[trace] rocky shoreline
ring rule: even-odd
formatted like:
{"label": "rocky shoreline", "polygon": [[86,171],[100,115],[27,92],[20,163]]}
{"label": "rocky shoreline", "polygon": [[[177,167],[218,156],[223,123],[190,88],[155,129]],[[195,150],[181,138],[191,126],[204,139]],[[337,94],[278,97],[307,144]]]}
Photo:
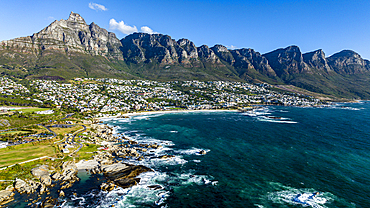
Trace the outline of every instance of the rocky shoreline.
{"label": "rocky shoreline", "polygon": [[[33,194],[38,197],[28,201],[28,206],[33,207],[53,207],[58,204],[58,199],[66,196],[66,189],[71,188],[75,182],[80,180],[77,176],[78,170],[85,170],[92,174],[102,174],[106,181],[101,183],[100,187],[95,187],[105,191],[111,191],[117,187],[128,188],[139,183],[141,179],[137,177],[142,173],[154,170],[141,165],[135,165],[124,162],[127,159],[139,161],[151,157],[149,153],[163,147],[157,143],[145,144],[141,144],[128,138],[115,136],[113,134],[113,127],[102,124],[92,124],[92,128],[94,132],[90,132],[91,139],[103,146],[104,150],[95,152],[93,159],[86,161],[82,160],[77,163],[70,161],[63,162],[60,167],[54,167],[46,165],[39,166],[32,169],[33,179],[24,180],[20,179],[16,179],[13,185],[4,190],[0,191],[0,207],[14,200],[14,196],[17,192],[22,195],[26,194],[28,195]],[[49,193],[53,187],[57,188],[58,197],[53,196]],[[163,155],[155,158],[164,159],[168,159],[173,157],[173,155]],[[160,186],[155,186],[154,188],[160,188]],[[204,155],[204,152],[199,153]]]}

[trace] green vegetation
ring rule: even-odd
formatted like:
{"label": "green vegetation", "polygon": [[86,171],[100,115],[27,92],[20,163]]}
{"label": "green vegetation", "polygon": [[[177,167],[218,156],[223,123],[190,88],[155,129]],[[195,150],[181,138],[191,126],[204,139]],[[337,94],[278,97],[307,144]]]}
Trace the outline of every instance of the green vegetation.
{"label": "green vegetation", "polygon": [[[17,164],[4,170],[0,170],[0,180],[14,180],[15,178],[30,179],[36,180],[32,174],[31,175],[31,170],[37,166],[40,165],[47,165],[52,166],[56,168],[56,170],[60,169],[60,167],[63,161],[71,160],[73,158],[65,158],[65,160],[52,160],[47,158],[47,159],[36,160],[34,161],[22,164]],[[6,182],[0,182],[0,190],[4,189],[8,186],[13,184],[13,182],[9,181]]]}
{"label": "green vegetation", "polygon": [[63,116],[59,115],[41,115],[30,113],[21,113],[15,112],[14,114],[10,115],[8,115],[4,114],[0,115],[0,120],[7,120],[9,125],[0,125],[0,130],[16,128],[28,126],[42,123],[46,123],[50,121],[51,120],[57,120],[61,118]]}
{"label": "green vegetation", "polygon": [[92,155],[93,157],[94,152],[96,152],[98,147],[101,145],[89,144],[84,144],[84,145],[80,150],[76,156],[79,160],[86,160],[91,159]]}
{"label": "green vegetation", "polygon": [[49,128],[57,134],[57,135],[61,134],[62,135],[69,133],[73,133],[77,131],[78,130],[84,129],[83,128],[83,127],[79,125],[75,125],[75,126],[68,128],[55,127],[51,128]]}
{"label": "green vegetation", "polygon": [[14,95],[10,96],[4,95],[0,95],[0,105],[13,106],[42,106],[41,104],[36,102],[32,100],[27,100],[20,96],[16,96]]}
{"label": "green vegetation", "polygon": [[31,113],[39,111],[43,111],[50,110],[50,108],[25,108],[21,109],[18,109],[13,111],[20,111],[24,113]]}
{"label": "green vegetation", "polygon": [[15,146],[10,146],[6,148],[0,149],[0,167],[3,167],[29,160],[44,156],[51,156],[51,157],[55,156],[57,152],[56,148],[53,144],[54,140],[47,140],[45,141],[35,142],[17,145]]}

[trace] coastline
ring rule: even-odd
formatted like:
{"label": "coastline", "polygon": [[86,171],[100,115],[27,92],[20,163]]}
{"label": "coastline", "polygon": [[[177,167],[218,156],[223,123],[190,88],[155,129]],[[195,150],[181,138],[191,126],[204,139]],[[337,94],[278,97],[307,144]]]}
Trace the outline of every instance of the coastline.
{"label": "coastline", "polygon": [[180,113],[185,113],[204,112],[236,112],[239,110],[218,109],[220,110],[214,109],[210,109],[212,110],[177,110],[159,111],[145,111],[129,113],[125,113],[117,116],[112,116],[102,117],[96,118],[100,120],[103,119],[110,119],[126,117],[137,116],[146,115],[161,114]]}

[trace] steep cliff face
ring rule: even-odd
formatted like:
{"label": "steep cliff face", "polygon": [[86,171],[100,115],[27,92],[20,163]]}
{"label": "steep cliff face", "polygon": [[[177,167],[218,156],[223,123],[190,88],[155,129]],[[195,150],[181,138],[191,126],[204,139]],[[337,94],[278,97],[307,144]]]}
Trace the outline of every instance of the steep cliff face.
{"label": "steep cliff face", "polygon": [[323,71],[328,72],[332,71],[332,70],[328,64],[328,63],[325,57],[325,53],[320,49],[315,51],[303,54],[303,58],[305,62],[306,63],[307,63],[309,67],[318,69]]}
{"label": "steep cliff face", "polygon": [[337,53],[327,58],[328,62],[328,63],[334,71],[340,74],[357,74],[366,72],[370,71],[370,67],[369,62],[370,61],[362,59],[360,55],[357,53],[353,51],[349,50],[344,50],[342,51]]}
{"label": "steep cliff face", "polygon": [[197,49],[199,57],[201,60],[209,63],[216,64],[221,64],[219,57],[217,57],[213,50],[211,50],[208,46],[204,45],[201,46],[197,48]]}
{"label": "steep cliff face", "polygon": [[232,54],[231,53],[225,46],[217,44],[211,48],[210,49],[222,60],[226,62],[231,65],[234,65],[235,61],[235,60]]}
{"label": "steep cliff face", "polygon": [[158,63],[167,64],[172,64],[179,61],[179,56],[181,60],[186,56],[186,52],[178,45],[176,41],[171,39],[171,37],[167,35],[157,34],[136,33],[127,36],[121,40],[122,45],[121,49],[124,57],[127,61],[135,63],[147,62],[146,63],[157,61]]}
{"label": "steep cliff face", "polygon": [[87,25],[84,19],[79,14],[71,12],[70,17],[66,20],[55,21],[41,31],[30,36],[1,42],[0,45],[2,46],[0,49],[11,49],[18,52],[28,53],[32,53],[36,55],[45,55],[56,52],[75,53],[75,52],[93,55],[100,55],[109,58],[122,59],[122,56],[119,47],[121,47],[121,43],[116,37],[114,33],[111,33],[101,28],[94,23]]}
{"label": "steep cliff face", "polygon": [[275,77],[276,75],[275,71],[273,70],[269,64],[268,60],[264,57],[258,52],[257,52],[252,49],[237,49],[239,50],[234,50],[231,52],[233,55],[236,61],[235,62],[235,67],[240,68],[245,68],[246,66],[254,69],[260,73],[267,76],[271,77]]}
{"label": "steep cliff face", "polygon": [[121,49],[125,60],[134,63],[145,63],[156,62],[162,64],[179,64],[185,67],[191,67],[195,64],[198,65],[201,61],[213,64],[221,64],[220,60],[209,47],[204,45],[197,48],[194,43],[186,39],[181,39],[176,41],[167,35],[157,34],[136,33],[127,36],[121,40],[122,45]]}
{"label": "steep cliff face", "polygon": [[303,72],[307,72],[310,70],[309,69],[308,65],[304,62],[302,54],[300,50],[297,46],[289,46],[289,47],[282,49],[278,49],[271,52],[263,55],[268,61],[270,66],[274,69],[275,73],[280,77],[286,77],[287,75],[298,74]]}

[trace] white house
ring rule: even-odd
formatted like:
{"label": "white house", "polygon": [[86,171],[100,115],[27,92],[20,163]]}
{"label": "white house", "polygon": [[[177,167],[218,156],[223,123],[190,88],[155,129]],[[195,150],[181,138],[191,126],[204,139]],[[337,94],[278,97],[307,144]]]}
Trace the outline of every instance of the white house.
{"label": "white house", "polygon": [[0,148],[6,148],[8,146],[8,142],[4,142],[0,141]]}

